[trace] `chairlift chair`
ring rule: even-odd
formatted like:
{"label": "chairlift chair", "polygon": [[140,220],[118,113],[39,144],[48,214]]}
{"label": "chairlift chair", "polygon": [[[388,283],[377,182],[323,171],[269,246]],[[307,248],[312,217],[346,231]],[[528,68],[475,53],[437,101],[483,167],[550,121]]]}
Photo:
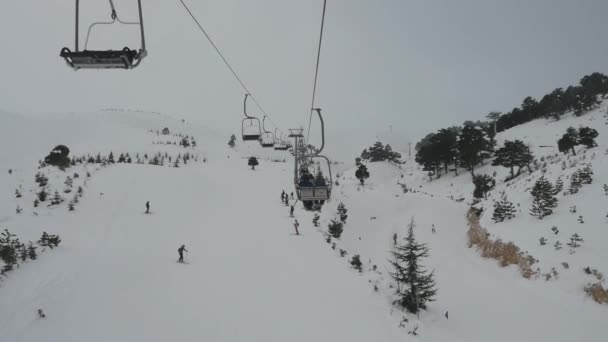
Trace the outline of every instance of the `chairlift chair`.
{"label": "chairlift chair", "polygon": [[245,94],[244,105],[244,112],[245,118],[242,122],[242,141],[258,141],[261,136],[261,126],[260,121],[257,117],[249,116],[246,111],[246,105],[249,94]]}
{"label": "chairlift chair", "polygon": [[260,139],[260,143],[263,148],[271,148],[275,145],[274,144],[275,137],[272,132],[266,130],[265,125],[265,120],[267,116],[265,114],[262,121],[262,123],[263,133],[261,134]]}
{"label": "chairlift chair", "polygon": [[[79,6],[80,0],[75,0],[75,6],[76,10],[75,17],[75,52],[66,47],[62,48],[60,52],[60,57],[64,58],[67,64],[75,70],[84,69],[131,69],[137,67],[147,54],[145,43],[144,29],[141,0],[137,0],[138,6],[139,18],[139,22],[126,22],[121,20],[118,16],[114,5],[113,0],[109,0],[111,11],[111,21],[105,22],[96,22],[90,25],[87,34],[84,50],[79,50]],[[117,50],[88,50],[87,48],[90,35],[93,28],[98,25],[108,25],[118,23],[128,25],[139,25],[141,38],[141,48],[138,50],[134,50],[127,47]]]}

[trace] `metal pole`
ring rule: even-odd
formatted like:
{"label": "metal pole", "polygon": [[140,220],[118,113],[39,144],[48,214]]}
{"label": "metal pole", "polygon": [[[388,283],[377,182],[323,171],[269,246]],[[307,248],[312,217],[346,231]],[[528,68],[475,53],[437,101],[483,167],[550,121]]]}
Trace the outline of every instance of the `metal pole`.
{"label": "metal pole", "polygon": [[75,49],[77,53],[79,50],[79,0],[76,0],[75,13]]}
{"label": "metal pole", "polygon": [[141,0],[138,0],[139,16],[140,26],[141,36],[142,46],[142,50],[145,54],[146,48],[145,42],[144,25],[142,11],[142,9]]}

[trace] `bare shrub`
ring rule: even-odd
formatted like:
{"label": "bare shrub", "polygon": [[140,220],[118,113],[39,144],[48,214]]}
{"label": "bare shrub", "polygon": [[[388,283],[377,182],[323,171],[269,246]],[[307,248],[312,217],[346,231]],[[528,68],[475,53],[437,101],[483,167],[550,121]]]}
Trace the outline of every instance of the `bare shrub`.
{"label": "bare shrub", "polygon": [[608,304],[608,290],[603,288],[603,287],[600,282],[598,282],[594,284],[590,284],[585,287],[584,290],[587,294],[588,295],[593,298],[593,300],[600,304]]}

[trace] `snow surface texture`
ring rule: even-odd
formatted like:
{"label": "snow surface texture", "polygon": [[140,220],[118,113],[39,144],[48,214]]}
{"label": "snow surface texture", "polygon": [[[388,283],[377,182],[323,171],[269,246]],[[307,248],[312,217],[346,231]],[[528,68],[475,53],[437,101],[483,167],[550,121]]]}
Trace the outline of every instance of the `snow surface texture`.
{"label": "snow surface texture", "polygon": [[[62,237],[62,245],[8,273],[0,283],[0,341],[156,341],[179,340],[232,341],[570,341],[577,339],[597,339],[608,334],[608,307],[594,303],[581,289],[589,280],[580,268],[585,264],[607,273],[605,249],[600,248],[607,238],[603,209],[591,214],[608,200],[603,194],[606,136],[604,108],[580,118],[565,119],[556,123],[540,120],[499,135],[499,140],[518,137],[530,143],[539,158],[540,145],[553,145],[565,127],[593,119],[600,136],[594,161],[595,181],[567,199],[585,211],[585,224],[579,224],[562,199],[555,215],[540,221],[528,216],[529,197],[524,174],[511,185],[508,194],[513,203],[521,202],[521,212],[514,221],[496,224],[490,221],[492,199],[480,203],[486,208],[481,224],[497,236],[515,242],[538,259],[542,270],[569,261],[570,270],[559,269],[560,279],[553,281],[523,279],[514,267],[500,268],[495,261],[482,259],[477,251],[466,247],[466,212],[471,202],[472,187],[468,173],[431,181],[411,162],[401,167],[380,163],[368,164],[371,176],[364,186],[358,185],[353,169],[342,172],[331,200],[322,208],[320,228],[312,225],[313,213],[296,210],[302,236],[295,236],[288,208],[280,203],[280,191],[292,192],[292,160],[288,153],[263,150],[255,144],[239,142],[235,152],[227,148],[228,137],[159,114],[117,111],[81,114],[25,116],[0,112],[0,139],[0,226],[18,235],[22,241],[36,240],[43,230]],[[424,266],[435,271],[439,291],[437,299],[419,319],[392,306],[393,294],[387,268],[394,232],[403,237],[413,216],[418,240],[428,243],[432,253]],[[38,162],[57,144],[66,144],[74,155],[120,153],[141,154],[193,152],[199,160],[179,167],[126,164],[76,166],[64,172],[51,168],[37,170]],[[34,174],[40,170],[49,177],[49,188],[62,190],[64,178],[76,171],[81,175],[73,184],[84,187],[84,194],[74,212],[68,212],[66,202],[53,208],[33,208]],[[576,229],[586,241],[573,255],[537,244],[540,233],[552,241],[550,220],[555,220],[563,239]],[[350,212],[335,251],[324,241],[327,224],[342,201]],[[161,139],[148,130],[165,128],[197,138],[197,149],[152,144]],[[360,253],[364,272],[354,271],[347,262]],[[186,264],[177,264],[177,247],[187,244]],[[246,158],[253,155],[261,162],[255,171],[249,169]],[[553,178],[561,173],[560,162],[547,167]],[[145,201],[150,201],[152,214],[145,215]],[[15,189],[22,186],[23,198],[15,198]],[[404,194],[399,183],[407,184],[412,191]],[[497,179],[502,180],[508,171],[499,169]],[[40,319],[36,310],[43,309],[47,318]],[[18,204],[24,209],[20,216],[14,212]],[[339,248],[348,251],[344,258],[339,257]],[[417,328],[417,336],[407,334]]]}

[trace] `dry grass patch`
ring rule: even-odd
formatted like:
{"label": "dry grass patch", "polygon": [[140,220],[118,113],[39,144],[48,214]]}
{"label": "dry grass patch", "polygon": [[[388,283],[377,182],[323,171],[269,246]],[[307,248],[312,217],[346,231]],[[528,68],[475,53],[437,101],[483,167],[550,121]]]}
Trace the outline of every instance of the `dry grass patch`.
{"label": "dry grass patch", "polygon": [[590,284],[584,288],[585,292],[591,297],[598,303],[603,304],[608,304],[608,289],[604,289],[600,282],[596,282],[598,283]]}
{"label": "dry grass patch", "polygon": [[480,226],[479,221],[479,216],[476,210],[472,208],[467,215],[469,227],[467,234],[469,248],[476,246],[480,251],[482,257],[489,258],[497,260],[502,267],[513,265],[517,265],[522,276],[528,279],[539,273],[533,270],[532,265],[537,262],[533,257],[521,251],[516,245],[511,242],[504,242],[500,239],[496,240],[492,240],[488,231]]}

